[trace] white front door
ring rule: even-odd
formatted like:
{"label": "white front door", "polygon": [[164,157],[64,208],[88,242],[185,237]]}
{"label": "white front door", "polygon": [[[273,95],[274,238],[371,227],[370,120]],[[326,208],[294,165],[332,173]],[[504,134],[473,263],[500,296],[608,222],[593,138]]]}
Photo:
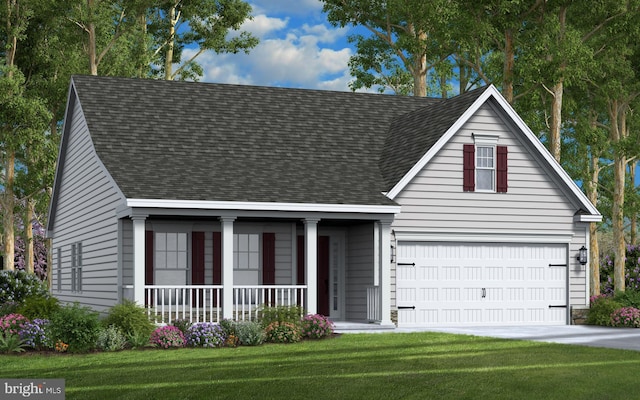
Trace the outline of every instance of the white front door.
{"label": "white front door", "polygon": [[566,324],[568,316],[567,279],[567,245],[559,244],[460,243],[440,242],[400,242],[398,246],[396,276],[398,319],[399,326],[434,326],[484,324],[504,325],[519,324]]}

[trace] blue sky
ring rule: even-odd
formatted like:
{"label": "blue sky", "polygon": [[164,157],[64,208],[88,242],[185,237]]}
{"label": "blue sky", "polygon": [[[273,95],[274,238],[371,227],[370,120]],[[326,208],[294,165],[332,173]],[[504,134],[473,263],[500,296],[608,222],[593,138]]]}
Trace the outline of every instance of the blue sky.
{"label": "blue sky", "polygon": [[[216,54],[212,52],[203,53],[197,60],[204,68],[203,82],[229,83],[334,90],[344,91],[349,90],[348,83],[351,79],[348,69],[348,61],[354,50],[347,41],[347,36],[354,31],[349,28],[336,28],[331,25],[322,11],[322,3],[318,0],[247,0],[253,7],[253,20],[245,22],[242,29],[250,32],[260,39],[260,44],[248,54]],[[185,60],[190,52],[196,50],[185,50]]]}

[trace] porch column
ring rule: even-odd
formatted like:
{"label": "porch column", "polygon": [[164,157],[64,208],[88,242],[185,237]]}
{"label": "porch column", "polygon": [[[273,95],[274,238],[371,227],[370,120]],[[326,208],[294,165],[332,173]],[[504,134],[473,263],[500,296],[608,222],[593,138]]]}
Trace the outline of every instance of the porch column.
{"label": "porch column", "polygon": [[131,218],[133,222],[133,249],[134,253],[133,262],[133,268],[134,302],[141,306],[145,306],[145,291],[144,287],[145,283],[145,261],[146,245],[145,241],[146,237],[145,232],[145,226],[146,216],[132,216]]}
{"label": "porch column", "polygon": [[221,233],[222,249],[222,283],[223,287],[222,294],[222,317],[228,319],[233,319],[233,284],[234,286],[233,275],[233,224],[236,218],[234,217],[220,217],[222,235]]}
{"label": "porch column", "polygon": [[380,325],[392,325],[391,316],[391,280],[390,276],[391,262],[391,252],[390,248],[391,244],[391,221],[381,221],[378,222],[379,226],[379,252],[380,256],[379,263],[379,275],[381,318]]}
{"label": "porch column", "polygon": [[318,236],[317,233],[317,225],[320,219],[304,219],[305,229],[305,270],[307,285],[307,301],[306,303],[307,313],[312,314],[317,313],[317,247]]}

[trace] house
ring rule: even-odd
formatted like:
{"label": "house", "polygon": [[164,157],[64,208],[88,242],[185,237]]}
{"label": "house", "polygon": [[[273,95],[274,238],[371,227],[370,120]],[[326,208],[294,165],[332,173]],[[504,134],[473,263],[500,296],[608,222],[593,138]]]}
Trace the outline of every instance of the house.
{"label": "house", "polygon": [[219,84],[74,76],[71,81],[48,224],[53,244],[52,293],[64,302],[76,301],[102,311],[124,299],[133,299],[165,322],[180,318],[202,321],[253,318],[260,305],[299,305],[310,313],[323,313],[336,321],[367,322],[387,326],[430,326],[483,324],[571,324],[571,312],[589,306],[588,269],[575,258],[580,248],[589,244],[588,222],[600,221],[602,216],[493,86],[484,87],[450,99],[440,99]]}

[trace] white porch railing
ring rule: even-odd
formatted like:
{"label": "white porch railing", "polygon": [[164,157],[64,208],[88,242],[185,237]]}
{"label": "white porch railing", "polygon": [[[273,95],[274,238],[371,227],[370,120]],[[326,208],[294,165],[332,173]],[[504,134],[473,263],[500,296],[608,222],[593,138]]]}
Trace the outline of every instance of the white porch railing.
{"label": "white porch railing", "polygon": [[374,286],[372,287],[367,287],[367,318],[369,322],[376,322],[381,320],[381,307],[380,286]]}
{"label": "white porch railing", "polygon": [[183,319],[193,322],[219,322],[224,318],[239,320],[255,320],[261,307],[265,305],[274,306],[300,306],[304,311],[306,298],[306,285],[270,285],[238,286],[233,288],[233,302],[232,315],[223,315],[222,301],[223,285],[147,285],[145,289],[145,304],[147,308],[148,315],[154,318],[158,323],[169,324],[178,319]]}
{"label": "white porch railing", "polygon": [[233,319],[237,321],[244,320],[252,320],[257,319],[257,314],[261,306],[297,306],[304,310],[305,308],[306,290],[306,286],[295,285],[285,286],[263,285],[257,285],[255,286],[250,286],[234,287],[234,304]]}

